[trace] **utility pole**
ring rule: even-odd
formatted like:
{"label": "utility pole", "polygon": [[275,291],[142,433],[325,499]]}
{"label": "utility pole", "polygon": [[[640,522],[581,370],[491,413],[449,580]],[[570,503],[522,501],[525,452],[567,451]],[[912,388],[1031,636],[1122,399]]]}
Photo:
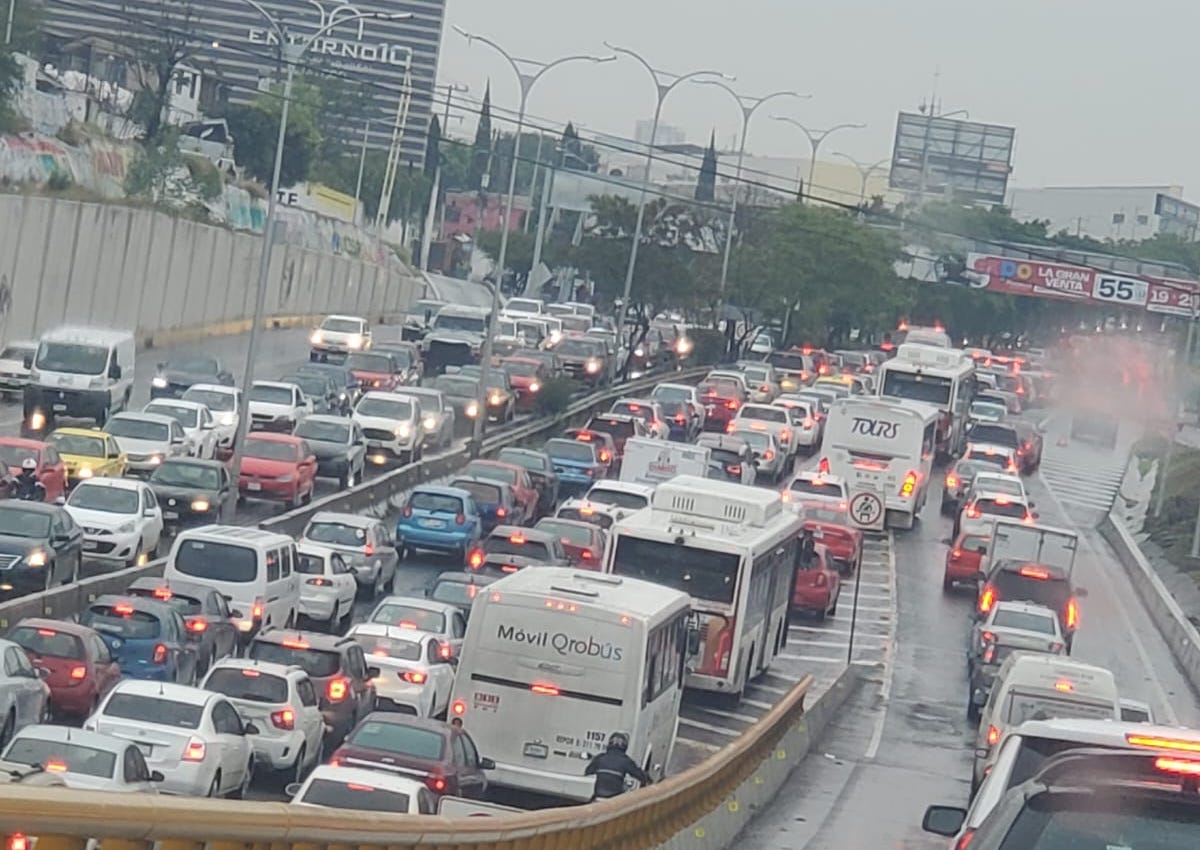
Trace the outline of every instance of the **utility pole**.
{"label": "utility pole", "polygon": [[360,160],[356,182],[355,199],[355,212],[356,224],[359,217],[361,202],[360,202],[365,166],[365,161],[367,150],[368,139],[371,121],[369,119],[365,121],[360,156]]}

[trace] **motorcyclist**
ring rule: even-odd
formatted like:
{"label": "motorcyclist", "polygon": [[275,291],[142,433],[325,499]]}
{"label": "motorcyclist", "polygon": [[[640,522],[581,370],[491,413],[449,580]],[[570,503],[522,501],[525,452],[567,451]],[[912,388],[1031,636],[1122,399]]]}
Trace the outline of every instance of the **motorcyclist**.
{"label": "motorcyclist", "polygon": [[14,480],[14,498],[19,500],[36,501],[45,501],[45,488],[37,476],[37,461],[33,458],[27,458],[22,461],[20,474]]}
{"label": "motorcyclist", "polygon": [[628,735],[622,732],[613,732],[608,739],[606,750],[592,758],[585,770],[585,775],[596,776],[593,799],[604,799],[617,796],[624,792],[626,776],[631,776],[636,779],[644,786],[652,783],[652,779],[627,753],[629,741]]}

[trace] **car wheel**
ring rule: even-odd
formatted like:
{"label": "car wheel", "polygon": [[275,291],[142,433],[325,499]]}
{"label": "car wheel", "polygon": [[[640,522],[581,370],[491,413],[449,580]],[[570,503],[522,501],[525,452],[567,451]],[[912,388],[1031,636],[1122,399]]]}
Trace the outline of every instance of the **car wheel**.
{"label": "car wheel", "polygon": [[829,609],[828,614],[830,616],[837,616],[837,609],[840,598],[840,590],[838,595],[834,597],[832,607]]}
{"label": "car wheel", "polygon": [[288,784],[293,783],[301,783],[306,775],[307,761],[307,750],[306,745],[302,744],[294,763],[290,770],[290,780]]}
{"label": "car wheel", "polygon": [[240,785],[230,793],[230,798],[241,800],[247,797],[251,788],[254,775],[255,765],[253,755],[248,760]]}

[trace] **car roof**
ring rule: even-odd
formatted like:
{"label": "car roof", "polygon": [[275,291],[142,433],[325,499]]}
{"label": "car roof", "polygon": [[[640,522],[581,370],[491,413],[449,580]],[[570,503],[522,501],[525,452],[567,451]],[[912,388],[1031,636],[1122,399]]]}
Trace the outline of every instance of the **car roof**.
{"label": "car roof", "polygon": [[98,596],[89,603],[87,608],[96,607],[114,607],[118,605],[128,605],[137,612],[152,614],[162,618],[167,617],[176,611],[161,600],[118,593],[111,593]]}
{"label": "car roof", "polygon": [[112,692],[118,691],[130,694],[157,698],[194,705],[205,705],[218,696],[224,696],[198,687],[169,682],[161,682],[128,678],[123,678],[115,685]]}
{"label": "car roof", "polygon": [[558,540],[557,536],[549,532],[532,527],[522,527],[507,525],[496,525],[489,534],[489,538],[502,538],[523,537],[526,541],[535,542],[551,543]]}
{"label": "car roof", "polygon": [[362,322],[360,323],[367,324],[367,320],[363,317],[346,314],[328,314],[322,321],[322,322],[333,319],[341,319]]}
{"label": "car roof", "polygon": [[[146,408],[153,406],[173,407],[185,409],[192,409],[197,410],[207,407],[203,404],[195,401],[175,398],[162,397],[153,399],[146,404]],[[145,413],[149,412],[144,408],[142,412]]]}
{"label": "car roof", "polygon": [[512,483],[497,479],[468,475],[457,475],[452,481],[449,489],[460,489],[453,486],[455,482],[467,482],[480,484],[497,487],[506,492],[512,493]]}
{"label": "car roof", "polygon": [[[164,460],[162,465],[186,465],[217,469],[223,468],[229,469],[223,462],[215,460],[190,457],[172,457]],[[101,480],[99,479],[90,479],[93,480]]]}
{"label": "car roof", "polygon": [[656,486],[637,482],[630,482],[617,479],[602,479],[589,488],[589,492],[596,490],[615,492],[621,492],[649,497],[653,495]]}
{"label": "car roof", "polygon": [[983,488],[977,488],[974,492],[974,499],[979,500],[981,499],[994,500],[1004,499],[1010,502],[1025,504],[1027,498],[1027,494],[1015,494],[1009,491],[998,490]]}
{"label": "car roof", "polygon": [[255,380],[250,387],[289,388],[296,388],[295,384],[289,382],[281,381]]}
{"label": "car roof", "polygon": [[350,426],[353,422],[347,417],[325,414],[312,414],[304,418],[304,422],[312,422]]}
{"label": "car roof", "polygon": [[214,588],[210,585],[199,582],[173,579],[169,581],[165,580],[161,577],[151,576],[138,577],[128,585],[128,589],[145,589],[170,591],[172,595],[177,594],[202,598],[210,593],[214,592]]}
{"label": "car roof", "polygon": [[32,449],[40,451],[45,449],[47,445],[44,441],[13,436],[0,436],[0,445]]}
{"label": "car roof", "polygon": [[748,448],[748,444],[742,439],[729,434],[709,433],[700,434],[695,444],[699,446],[706,446],[739,451],[744,448]]}
{"label": "car roof", "polygon": [[310,518],[309,523],[322,522],[335,522],[340,524],[363,528],[368,528],[378,524],[379,520],[372,517],[352,513],[329,511],[319,511]]}
{"label": "car roof", "polygon": [[428,598],[401,594],[393,594],[380,599],[376,604],[376,608],[388,603],[395,604],[404,604],[430,611],[435,611],[447,614],[453,613],[458,610],[456,606]]}
{"label": "car roof", "polygon": [[545,451],[538,449],[533,449],[514,446],[507,446],[500,449],[500,454],[507,453],[511,455],[528,456],[534,456],[545,459],[549,457]]}
{"label": "car roof", "polygon": [[977,443],[968,441],[966,448],[968,452],[977,451],[984,454],[1002,454],[1009,455],[1015,452],[1014,447],[990,443]]}
{"label": "car roof", "polygon": [[363,395],[363,399],[369,399],[409,403],[410,405],[413,397],[407,396],[400,392],[393,392],[371,391]]}
{"label": "car roof", "polygon": [[465,469],[469,469],[472,467],[479,467],[500,469],[510,471],[524,470],[524,468],[512,463],[496,460],[480,458],[476,458],[469,462]]}
{"label": "car roof", "polygon": [[840,476],[820,473],[812,470],[802,470],[796,474],[793,480],[809,481],[819,483],[827,483],[836,486],[844,486],[844,481]]}
{"label": "car roof", "polygon": [[304,630],[267,627],[257,633],[252,640],[282,644],[293,642],[303,642],[310,648],[319,650],[336,651],[343,647],[348,639],[342,636]]}
{"label": "car roof", "polygon": [[1200,730],[1187,728],[1116,720],[1091,719],[1053,718],[1044,720],[1028,720],[1011,729],[1009,736],[1035,737],[1067,741],[1079,743],[1114,746],[1128,745],[1126,735],[1171,741],[1179,741],[1200,745]]}
{"label": "car roof", "polygon": [[108,433],[98,428],[68,427],[55,428],[51,434],[59,434],[73,436],[79,436],[105,438],[110,436]]}
{"label": "car roof", "polygon": [[413,487],[410,491],[409,497],[421,493],[437,495],[449,496],[462,499],[467,498],[471,498],[471,494],[467,491],[461,488],[451,486],[434,484],[421,484]]}
{"label": "car roof", "polygon": [[454,734],[454,728],[445,722],[431,718],[425,718],[393,711],[373,711],[361,722],[382,722],[413,727],[436,733],[445,737]]}
{"label": "car roof", "polygon": [[284,678],[302,678],[308,676],[299,665],[291,665],[241,657],[225,656],[215,661],[209,670],[222,669],[254,669],[270,675],[274,675]]}
{"label": "car roof", "polygon": [[348,639],[358,635],[363,635],[422,643],[441,640],[441,636],[424,630],[410,629],[384,623],[365,622],[353,625],[347,634]]}
{"label": "car roof", "polygon": [[540,518],[534,528],[540,527],[543,522],[553,523],[583,529],[587,529],[593,532],[604,532],[604,530],[592,523],[586,521],[554,516],[545,516]]}
{"label": "car roof", "polygon": [[44,514],[48,516],[55,516],[62,508],[57,505],[30,501],[5,499],[7,500],[0,500],[0,510],[11,510],[30,511]]}
{"label": "car roof", "polygon": [[1028,601],[1018,600],[999,600],[994,603],[993,612],[1000,610],[1004,610],[1044,616],[1052,618],[1057,622],[1057,615],[1054,610],[1046,606]]}
{"label": "car roof", "polygon": [[251,526],[236,526],[213,523],[188,529],[180,533],[177,539],[202,539],[220,542],[232,541],[236,544],[248,543],[255,545],[273,546],[294,544],[294,539],[287,535]]}
{"label": "car roof", "polygon": [[[500,578],[486,574],[448,571],[440,573],[435,579],[435,583],[444,582],[448,583],[486,585],[496,581]],[[591,527],[595,527],[588,524],[570,520],[555,520],[561,522],[570,522]]]}
{"label": "car roof", "polygon": [[66,634],[79,637],[93,633],[92,628],[67,620],[61,620],[44,617],[32,617],[22,619],[16,623],[14,627],[24,627],[49,629]]}
{"label": "car roof", "polygon": [[607,413],[596,414],[591,417],[588,428],[578,430],[595,430],[590,427],[590,423],[595,422],[608,422],[614,424],[631,424],[635,421],[640,421],[639,418],[629,414],[617,413]]}
{"label": "car roof", "polygon": [[[195,389],[232,395],[239,392],[240,388],[226,385],[207,383],[199,383],[191,385],[188,390]],[[308,364],[311,365],[327,365],[325,364]]]}

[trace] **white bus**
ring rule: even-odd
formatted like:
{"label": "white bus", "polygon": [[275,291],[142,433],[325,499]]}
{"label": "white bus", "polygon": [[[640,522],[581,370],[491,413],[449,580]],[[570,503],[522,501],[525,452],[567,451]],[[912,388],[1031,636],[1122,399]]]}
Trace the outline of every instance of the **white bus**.
{"label": "white bus", "polygon": [[873,484],[885,493],[886,525],[891,528],[910,528],[926,502],[936,447],[936,436],[940,413],[933,407],[912,402],[899,402],[858,396],[837,401],[829,411],[823,435],[819,471],[843,479],[852,492],[858,484]]}
{"label": "white bus", "polygon": [[612,527],[605,572],[652,581],[691,594],[696,620],[686,685],[694,689],[741,695],[748,681],[766,670],[787,641],[787,617],[798,552],[798,536],[804,526],[798,515],[785,509],[779,492],[690,476],[679,476],[658,486],[649,507],[623,519]]}
{"label": "white bus", "polygon": [[475,600],[460,658],[450,704],[450,716],[460,718],[482,754],[494,760],[497,767],[487,773],[492,784],[575,801],[591,800],[595,778],[583,774],[590,758],[604,750],[610,733],[620,731],[629,734],[629,755],[657,780],[665,774],[676,736],[686,660],[690,601],[685,593],[634,579],[554,567],[518,571],[490,585]]}
{"label": "white bus", "polygon": [[965,445],[969,407],[974,395],[975,362],[961,350],[907,342],[899,346],[896,356],[882,364],[877,384],[879,397],[887,399],[918,402],[936,407],[940,412],[937,439],[937,451],[946,458],[960,455]]}

